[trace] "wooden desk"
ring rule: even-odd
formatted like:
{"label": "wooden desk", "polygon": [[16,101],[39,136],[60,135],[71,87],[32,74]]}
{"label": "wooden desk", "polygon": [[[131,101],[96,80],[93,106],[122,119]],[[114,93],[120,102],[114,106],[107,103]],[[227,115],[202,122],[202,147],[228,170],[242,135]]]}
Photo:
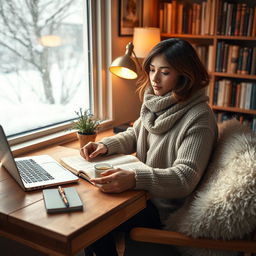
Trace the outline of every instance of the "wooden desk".
{"label": "wooden desk", "polygon": [[[30,192],[24,192],[16,182],[9,175],[4,168],[0,168],[0,235],[22,243],[35,249],[50,255],[73,255],[101,237],[146,207],[146,195],[144,191],[129,191],[118,194],[105,194],[99,191],[96,187],[81,179],[79,182],[66,186],[74,186],[77,190],[84,204],[84,211],[68,213],[47,214],[44,205],[42,190]],[[68,155],[69,151],[68,146],[76,147],[77,142],[60,146],[53,146],[46,149],[35,152],[31,155],[43,154],[47,153],[57,159],[61,156]]]}

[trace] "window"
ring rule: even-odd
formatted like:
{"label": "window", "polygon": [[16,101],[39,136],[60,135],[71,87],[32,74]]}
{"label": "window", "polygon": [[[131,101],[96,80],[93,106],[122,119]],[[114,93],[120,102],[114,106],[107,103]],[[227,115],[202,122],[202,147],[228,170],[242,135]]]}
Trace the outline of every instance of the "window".
{"label": "window", "polygon": [[[106,91],[106,86],[100,74],[94,74],[89,70],[98,70],[103,68],[102,61],[105,57],[102,53],[88,54],[97,50],[102,31],[106,31],[97,25],[97,19],[103,19],[107,17],[98,14],[106,11],[104,0],[37,0],[9,0],[0,2],[0,53],[1,57],[0,68],[0,96],[1,118],[0,122],[8,136],[22,134],[33,131],[36,135],[41,127],[50,131],[50,127],[65,123],[76,118],[75,111],[81,107],[85,109],[90,109],[102,118],[107,118],[108,113],[103,114],[101,109],[105,109],[103,104],[109,95]],[[104,26],[109,24],[103,21]],[[92,30],[95,25],[97,30]],[[95,18],[93,12],[97,13]]]}

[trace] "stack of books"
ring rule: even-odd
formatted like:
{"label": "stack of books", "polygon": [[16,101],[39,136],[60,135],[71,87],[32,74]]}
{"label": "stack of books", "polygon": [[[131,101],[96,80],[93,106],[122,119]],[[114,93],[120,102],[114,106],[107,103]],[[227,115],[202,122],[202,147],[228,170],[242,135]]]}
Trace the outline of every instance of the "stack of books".
{"label": "stack of books", "polygon": [[220,1],[219,6],[218,23],[217,34],[221,35],[234,36],[247,36],[256,37],[256,6],[250,5],[249,6],[250,2],[246,3],[233,3],[230,1]]}
{"label": "stack of books", "polygon": [[204,1],[200,3],[196,2],[192,3],[188,1],[186,3],[183,1],[172,0],[172,2],[166,2],[161,5],[159,12],[159,19],[160,29],[162,33],[183,34],[208,35],[213,35],[216,21],[216,13],[217,0],[210,0]]}
{"label": "stack of books", "polygon": [[256,83],[250,82],[245,82],[233,81],[229,79],[223,79],[216,81],[214,89],[214,105],[224,107],[234,107],[243,109],[247,109],[256,110]]}
{"label": "stack of books", "polygon": [[256,75],[256,47],[244,47],[237,45],[233,45],[229,44],[224,41],[220,41],[217,45],[217,51],[216,68],[216,72],[220,72],[233,73],[241,74]]}

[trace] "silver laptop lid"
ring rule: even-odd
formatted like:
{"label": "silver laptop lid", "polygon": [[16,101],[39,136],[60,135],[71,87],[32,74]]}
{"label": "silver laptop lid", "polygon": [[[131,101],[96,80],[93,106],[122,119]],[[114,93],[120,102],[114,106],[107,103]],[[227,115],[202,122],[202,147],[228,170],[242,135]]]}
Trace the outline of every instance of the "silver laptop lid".
{"label": "silver laptop lid", "polygon": [[1,125],[0,126],[0,161],[5,168],[11,175],[19,184],[21,187],[25,188],[21,178],[15,162],[14,159],[13,155],[10,149],[10,147],[3,129]]}

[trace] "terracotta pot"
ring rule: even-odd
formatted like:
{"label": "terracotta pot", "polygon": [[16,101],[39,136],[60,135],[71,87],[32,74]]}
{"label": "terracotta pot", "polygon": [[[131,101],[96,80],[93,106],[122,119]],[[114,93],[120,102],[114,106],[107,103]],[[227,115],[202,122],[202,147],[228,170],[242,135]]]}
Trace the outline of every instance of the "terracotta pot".
{"label": "terracotta pot", "polygon": [[90,141],[94,142],[96,138],[97,134],[96,133],[94,134],[83,134],[77,133],[77,137],[79,141],[80,145],[80,149],[81,148],[89,142],[92,142]]}

